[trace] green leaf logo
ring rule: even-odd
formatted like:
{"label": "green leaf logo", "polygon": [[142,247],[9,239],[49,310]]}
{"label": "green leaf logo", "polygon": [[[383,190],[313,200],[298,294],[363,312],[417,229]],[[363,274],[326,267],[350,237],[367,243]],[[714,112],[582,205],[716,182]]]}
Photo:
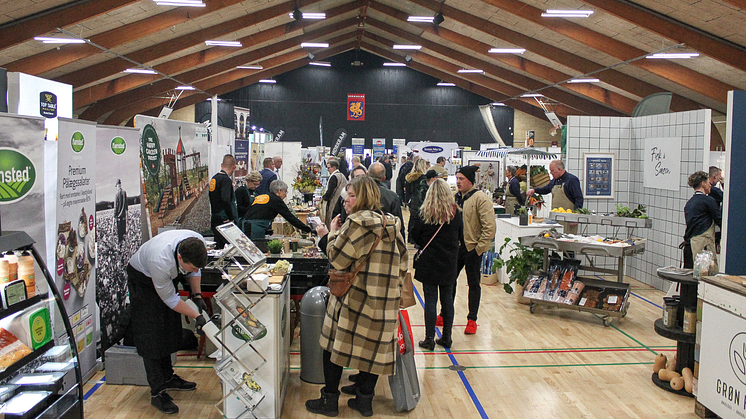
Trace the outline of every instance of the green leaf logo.
{"label": "green leaf logo", "polygon": [[126,144],[125,140],[121,137],[114,137],[111,142],[111,149],[114,154],[119,155],[123,154],[126,149]]}
{"label": "green leaf logo", "polygon": [[0,148],[0,203],[9,203],[17,201],[21,199],[28,194],[35,184],[36,174],[35,168],[31,160],[23,154],[14,149],[6,148]]}
{"label": "green leaf logo", "polygon": [[85,141],[82,133],[78,131],[76,131],[72,136],[71,140],[71,144],[73,151],[78,152],[82,151],[83,150]]}

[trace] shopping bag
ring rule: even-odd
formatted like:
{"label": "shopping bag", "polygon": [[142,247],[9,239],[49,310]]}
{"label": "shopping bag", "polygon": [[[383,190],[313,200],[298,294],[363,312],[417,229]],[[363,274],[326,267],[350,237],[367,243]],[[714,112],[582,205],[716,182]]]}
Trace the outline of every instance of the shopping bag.
{"label": "shopping bag", "polygon": [[403,309],[413,306],[416,304],[413,287],[411,272],[408,271],[405,276],[403,281],[401,293],[400,308]]}
{"label": "shopping bag", "polygon": [[[413,341],[411,331],[408,314],[405,310],[400,310],[399,315],[399,326],[398,336],[400,351],[396,351],[396,371],[394,375],[389,376],[389,383],[397,412],[411,411],[415,408],[420,398],[420,390],[414,355]],[[403,332],[405,326],[407,331]]]}

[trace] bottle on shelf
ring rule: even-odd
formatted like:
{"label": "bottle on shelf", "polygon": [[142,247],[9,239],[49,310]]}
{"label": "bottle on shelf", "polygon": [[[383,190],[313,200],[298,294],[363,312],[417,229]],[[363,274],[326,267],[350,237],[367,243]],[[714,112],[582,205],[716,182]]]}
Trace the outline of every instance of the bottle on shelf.
{"label": "bottle on shelf", "polygon": [[10,251],[5,253],[4,257],[9,263],[9,282],[11,282],[18,279],[18,258],[14,252]]}
{"label": "bottle on shelf", "polygon": [[8,260],[4,258],[0,258],[0,283],[5,283],[9,282],[9,264]]}
{"label": "bottle on shelf", "polygon": [[24,251],[22,255],[18,259],[18,272],[19,278],[23,280],[26,286],[27,294],[28,298],[35,296],[35,275],[34,260],[33,256],[26,251]]}

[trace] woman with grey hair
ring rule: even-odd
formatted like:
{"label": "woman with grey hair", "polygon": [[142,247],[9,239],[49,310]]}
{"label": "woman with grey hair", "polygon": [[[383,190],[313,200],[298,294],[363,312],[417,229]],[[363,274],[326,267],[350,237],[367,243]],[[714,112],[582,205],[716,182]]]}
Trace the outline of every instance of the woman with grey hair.
{"label": "woman with grey hair", "polygon": [[283,200],[287,197],[288,185],[281,180],[274,180],[269,186],[269,193],[256,196],[246,215],[247,222],[245,224],[246,229],[251,231],[244,231],[249,234],[251,239],[261,239],[265,237],[265,232],[270,226],[275,217],[279,214],[292,225],[303,232],[310,233],[311,228],[298,219],[289,209]]}
{"label": "woman with grey hair", "polygon": [[517,166],[507,166],[505,173],[505,175],[508,180],[508,187],[506,191],[506,197],[505,206],[506,214],[514,215],[516,207],[525,205],[525,194],[521,193],[520,183],[518,179],[515,175],[517,171]]}
{"label": "woman with grey hair", "polygon": [[238,216],[241,218],[245,217],[248,210],[257,194],[256,189],[262,181],[262,174],[258,171],[250,171],[245,178],[245,184],[237,188],[235,192],[235,195],[237,203]]}

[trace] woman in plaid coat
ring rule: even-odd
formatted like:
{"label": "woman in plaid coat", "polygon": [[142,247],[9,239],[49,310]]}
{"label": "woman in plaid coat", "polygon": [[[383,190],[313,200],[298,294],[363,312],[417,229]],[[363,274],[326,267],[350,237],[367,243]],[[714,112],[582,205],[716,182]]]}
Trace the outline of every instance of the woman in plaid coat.
{"label": "woman in plaid coat", "polygon": [[324,350],[325,387],[321,389],[321,399],[306,401],[306,407],[310,412],[333,416],[338,415],[339,384],[344,367],[361,370],[354,387],[356,397],[348,401],[349,406],[367,416],[373,415],[371,403],[378,375],[393,375],[395,368],[396,333],[401,291],[401,280],[407,271],[408,263],[406,245],[402,236],[398,218],[378,211],[380,207],[380,191],[374,180],[367,176],[361,176],[353,179],[347,186],[348,196],[345,201],[345,209],[349,214],[343,226],[337,216],[332,222],[328,238],[327,252],[330,262],[335,269],[352,271],[367,257],[378,237],[382,235],[381,240],[354,280],[347,294],[341,298],[331,295],[328,304],[320,342]]}

